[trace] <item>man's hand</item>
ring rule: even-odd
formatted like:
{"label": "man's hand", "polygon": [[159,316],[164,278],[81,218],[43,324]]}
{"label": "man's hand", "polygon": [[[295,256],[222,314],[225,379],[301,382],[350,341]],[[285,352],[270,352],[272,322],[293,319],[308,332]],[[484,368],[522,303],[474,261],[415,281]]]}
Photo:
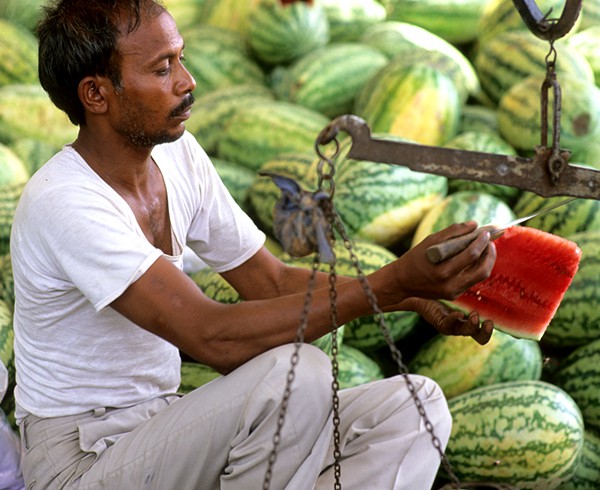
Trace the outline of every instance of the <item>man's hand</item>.
{"label": "man's hand", "polygon": [[477,312],[471,312],[468,316],[459,311],[453,310],[444,304],[438,301],[419,298],[409,298],[401,303],[402,309],[407,310],[414,311],[418,313],[439,332],[444,335],[466,336],[470,336],[480,344],[485,345],[490,339],[493,333],[494,326],[491,320],[480,322],[479,316]]}

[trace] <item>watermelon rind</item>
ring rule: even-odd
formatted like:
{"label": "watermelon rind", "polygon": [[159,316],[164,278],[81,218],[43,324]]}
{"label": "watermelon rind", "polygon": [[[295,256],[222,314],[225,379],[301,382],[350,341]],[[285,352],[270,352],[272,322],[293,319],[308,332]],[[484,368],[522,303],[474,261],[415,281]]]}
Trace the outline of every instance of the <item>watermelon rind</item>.
{"label": "watermelon rind", "polygon": [[553,490],[573,476],[581,456],[584,440],[584,424],[581,412],[572,397],[564,390],[550,383],[537,380],[503,382],[474,389],[447,400],[453,420],[453,427],[445,453],[457,477],[463,481],[483,481],[510,484],[520,489]]}

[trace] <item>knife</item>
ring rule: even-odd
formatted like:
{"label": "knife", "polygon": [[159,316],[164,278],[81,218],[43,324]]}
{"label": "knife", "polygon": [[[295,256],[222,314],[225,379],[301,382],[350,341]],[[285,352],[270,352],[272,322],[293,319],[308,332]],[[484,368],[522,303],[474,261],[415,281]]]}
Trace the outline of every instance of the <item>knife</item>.
{"label": "knife", "polygon": [[573,201],[577,197],[569,197],[522,217],[520,217],[504,225],[500,226],[490,224],[482,226],[467,234],[459,236],[431,246],[426,249],[426,254],[429,261],[435,264],[447,259],[459,253],[463,250],[482,233],[488,231],[492,240],[498,238],[507,228],[520,224],[540,215],[544,214]]}

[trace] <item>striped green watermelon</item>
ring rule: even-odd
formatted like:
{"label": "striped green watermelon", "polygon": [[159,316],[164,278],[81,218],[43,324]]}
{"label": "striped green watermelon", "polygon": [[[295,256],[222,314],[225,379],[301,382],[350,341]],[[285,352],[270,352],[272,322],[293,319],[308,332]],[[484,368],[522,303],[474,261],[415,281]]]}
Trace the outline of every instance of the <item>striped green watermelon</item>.
{"label": "striped green watermelon", "polygon": [[[229,304],[240,302],[240,296],[220,275],[209,268],[204,268],[196,272],[189,274],[192,279],[202,290],[209,298],[219,302]],[[327,353],[331,352],[332,341],[331,334],[326,334],[312,343]],[[337,340],[340,344],[343,339],[344,328],[342,325],[337,331]],[[300,316],[298,319],[298,326],[300,326]]]}
{"label": "striped green watermelon", "polygon": [[596,268],[600,260],[600,230],[579,233],[569,236],[569,239],[576,243],[582,249],[582,256],[579,269],[547,329],[543,339],[545,344],[560,347],[573,347],[582,345],[600,337],[600,277]]}
{"label": "striped green watermelon", "polygon": [[[515,6],[513,0],[487,0],[482,11],[477,30],[477,43],[482,46],[489,40],[494,38],[503,32],[517,30],[530,32]],[[552,12],[552,17],[559,16],[562,11],[565,4],[565,0],[536,0],[536,3],[541,12],[547,13]],[[566,38],[579,30],[582,16],[579,16],[573,27],[565,37]],[[590,0],[586,0],[583,4]]]}
{"label": "striped green watermelon", "polygon": [[[572,151],[571,161],[593,166],[600,165],[600,145],[598,141],[600,137],[600,88],[590,81],[577,78],[571,75],[563,74],[559,80],[562,91],[562,97],[560,127],[560,147]],[[519,151],[532,151],[535,146],[541,144],[541,122],[540,91],[543,77],[531,75],[511,87],[501,98],[498,107],[498,124],[501,135]],[[554,104],[551,90],[549,96],[548,147],[552,144],[552,116]]]}
{"label": "striped green watermelon", "polygon": [[197,25],[200,17],[200,10],[204,0],[165,0],[162,2],[174,19],[180,31],[187,27]]}
{"label": "striped green watermelon", "polygon": [[204,43],[215,43],[227,50],[237,50],[239,53],[250,57],[251,54],[244,35],[239,32],[226,28],[204,23],[193,22],[191,24],[179,29],[180,33],[184,39],[187,45],[189,43],[202,45]]}
{"label": "striped green watermelon", "polygon": [[4,19],[27,29],[33,31],[41,16],[41,8],[46,2],[43,0],[3,0],[0,3],[0,18]]}
{"label": "striped green watermelon", "polygon": [[461,133],[474,131],[478,132],[483,131],[489,131],[493,133],[498,133],[498,127],[497,116],[495,108],[478,103],[469,103],[463,107],[461,114],[460,123],[458,133]]}
{"label": "striped green watermelon", "polygon": [[12,310],[15,298],[14,293],[14,284],[11,257],[9,252],[0,255],[0,300],[6,303]]}
{"label": "striped green watermelon", "polygon": [[449,195],[430,209],[419,223],[412,238],[412,247],[433,233],[439,231],[453,224],[471,220],[475,220],[479,225],[494,224],[505,224],[513,220],[515,216],[511,208],[506,202],[495,196],[481,191],[460,191]]}
{"label": "striped green watermelon", "polygon": [[600,25],[600,0],[587,0],[581,4],[581,11],[580,15],[581,19],[579,27],[579,30],[584,30],[594,26]]}
{"label": "striped green watermelon", "polygon": [[16,208],[23,189],[26,183],[24,180],[13,184],[7,184],[0,186],[0,254],[4,254],[9,252],[10,240],[10,235],[12,227],[13,219]]}
{"label": "striped green watermelon", "polygon": [[178,392],[188,393],[221,376],[217,371],[207,365],[191,361],[182,361],[181,366],[181,380]]}
{"label": "striped green watermelon", "polygon": [[407,66],[400,57],[391,61],[374,75],[371,79],[359,92],[356,98],[354,112],[365,120],[373,133],[385,133],[401,137],[414,142],[429,145],[440,145],[454,136],[457,132],[462,102],[459,90],[453,80],[444,72],[431,66],[425,62]]}
{"label": "striped green watermelon", "polygon": [[204,150],[210,155],[215,154],[220,137],[230,118],[234,114],[241,108],[253,105],[259,105],[265,102],[274,100],[274,94],[266,85],[252,84],[245,84],[228,85],[211,91],[198,97],[194,106],[190,117],[186,123],[186,129],[194,135]]}
{"label": "striped green watermelon", "polygon": [[[482,88],[491,101],[497,104],[503,95],[515,84],[531,75],[536,75],[539,79],[544,77],[546,72],[546,59],[549,49],[548,43],[526,31],[506,31],[492,38],[479,49],[474,59],[474,63]],[[594,75],[590,64],[582,53],[564,43],[558,43],[555,47],[557,52],[556,59],[556,72],[558,80],[562,79],[563,74],[571,75],[580,80],[594,81]]]}
{"label": "striped green watermelon", "polygon": [[485,3],[479,0],[381,0],[382,4],[386,7],[389,20],[401,21],[417,25],[430,31],[454,44],[463,44],[472,42],[476,39],[479,20]]}
{"label": "striped green watermelon", "polygon": [[[450,148],[488,153],[508,155],[517,155],[516,150],[497,133],[489,130],[482,129],[460,133],[445,144],[444,146]],[[480,191],[497,197],[501,199],[511,206],[512,206],[522,191],[515,187],[487,183],[462,179],[449,179],[449,183],[448,190],[450,194],[460,191]]]}
{"label": "striped green watermelon", "polygon": [[200,23],[232,30],[246,36],[248,31],[249,18],[249,14],[257,7],[261,0],[202,0],[202,5],[200,10],[199,19]]}
{"label": "striped green watermelon", "polygon": [[66,115],[53,104],[44,90],[39,84],[16,84],[0,87],[0,143],[9,144],[22,137],[38,139],[53,146],[58,149],[63,145],[71,142],[76,138],[78,128],[70,123]]}
{"label": "striped green watermelon", "polygon": [[553,382],[572,396],[581,410],[587,428],[600,432],[600,373],[598,369],[600,356],[600,339],[596,339],[572,351],[562,360],[554,374]]}
{"label": "striped green watermelon", "polygon": [[[379,323],[371,314],[351,321],[344,325],[343,346],[350,346],[365,351],[371,352],[387,345]],[[365,275],[373,272],[396,259],[396,255],[388,249],[370,242],[361,240],[353,240],[352,248],[358,260],[359,266]],[[405,337],[412,332],[420,318],[417,313],[409,311],[383,313],[383,317],[393,339],[397,341]],[[342,240],[336,240],[333,247],[336,257],[336,274],[352,277],[357,277],[358,273],[349,252]],[[293,258],[284,253],[279,257],[287,264],[311,269],[313,261],[313,257]],[[326,273],[330,271],[328,264],[320,264],[320,270]]]}
{"label": "striped green watermelon", "polygon": [[437,335],[425,343],[413,357],[409,364],[409,371],[432,378],[439,384],[448,399],[482,386],[509,381],[540,380],[542,368],[542,354],[539,344],[535,341],[515,338],[496,329],[489,342],[482,346],[470,337],[450,336]]}
{"label": "striped green watermelon", "polygon": [[[315,155],[311,153],[288,153],[282,154],[266,162],[261,166],[260,171],[282,175],[296,180],[304,189],[314,191],[317,186],[317,178],[315,165],[317,161]],[[254,181],[249,187],[247,196],[248,212],[259,226],[269,235],[273,237],[273,213],[275,205],[281,194],[281,191],[270,178],[256,174]]]}
{"label": "striped green watermelon", "polygon": [[[567,41],[567,45],[582,54],[590,65],[593,71],[595,84],[600,86],[600,53],[597,48],[600,43],[600,18],[597,25],[593,25],[572,35]],[[600,16],[600,7],[598,7],[599,11],[599,18]]]}
{"label": "striped green watermelon", "polygon": [[192,35],[186,39],[185,51],[186,59],[185,66],[196,81],[197,93],[202,95],[227,86],[249,84],[264,85],[266,81],[265,73],[258,63],[237,47],[230,48],[217,37],[196,37]]}
{"label": "striped green watermelon", "polygon": [[[435,175],[412,171],[406,167],[367,161],[360,161],[344,158],[350,147],[345,141],[341,146],[341,152],[336,164],[334,204],[346,227],[349,235],[359,239],[371,241],[382,246],[390,246],[396,244],[402,239],[410,235],[426,213],[447,195],[447,178]],[[398,140],[398,138],[388,135],[377,135],[382,139]]]}
{"label": "striped green watermelon", "polygon": [[353,107],[355,96],[373,75],[387,63],[387,58],[377,50],[365,44],[355,42],[330,44],[319,49],[314,50],[299,58],[290,67],[282,68],[273,83],[273,90],[280,99],[290,101],[309,108],[332,118],[351,112]]}
{"label": "striped green watermelon", "polygon": [[32,32],[23,26],[5,19],[0,18],[0,52],[2,52],[2,57],[0,65],[0,87],[7,85],[25,83],[23,84],[37,83],[37,66],[38,56],[37,41]]}
{"label": "striped green watermelon", "polygon": [[19,138],[8,145],[11,150],[25,163],[25,166],[29,175],[33,175],[41,166],[53,157],[57,150],[57,148],[50,144],[35,138]]}
{"label": "striped green watermelon", "polygon": [[386,19],[387,13],[382,4],[376,0],[319,0],[324,9],[329,23],[330,43],[357,41],[365,30],[369,27],[381,23]]}
{"label": "striped green watermelon", "polygon": [[22,183],[28,180],[30,176],[29,171],[24,161],[8,146],[0,143],[0,187],[4,185]]}
{"label": "striped green watermelon", "polygon": [[[600,230],[600,201],[591,199],[578,199],[527,221],[527,225],[565,238],[580,232]],[[542,197],[534,193],[525,191],[520,197],[513,207],[516,216],[525,216],[565,199],[559,196],[547,198]]]}
{"label": "striped green watermelon", "polygon": [[344,389],[353,387],[381,379],[385,377],[381,368],[377,362],[362,351],[348,345],[343,345],[340,349],[336,358],[338,365],[338,383],[339,389]]}
{"label": "striped green watermelon", "polygon": [[247,39],[255,57],[266,64],[283,64],[288,63],[318,48],[326,45],[330,40],[328,19],[324,9],[319,2],[296,0],[260,0],[257,6],[249,13]]}
{"label": "striped green watermelon", "polygon": [[217,146],[216,157],[242,164],[253,170],[259,170],[264,163],[284,153],[313,153],[316,138],[323,128],[329,123],[329,119],[321,113],[294,103],[283,101],[272,101],[240,108],[229,120],[222,134]]}
{"label": "striped green watermelon", "polygon": [[491,319],[496,328],[519,338],[540,340],[559,306],[577,271],[581,257],[581,249],[572,241],[533,228],[521,226],[511,226],[505,230],[501,236],[495,240],[497,258],[491,273],[487,279],[473,286],[449,303],[464,311],[477,311],[482,320]]}
{"label": "striped green watermelon", "polygon": [[369,26],[359,40],[379,50],[391,60],[400,56],[415,60],[418,55],[425,60],[446,66],[464,97],[472,96],[477,97],[480,92],[480,85],[477,73],[470,59],[458,48],[441,37],[419,26],[405,22],[391,21],[386,21]]}
{"label": "striped green watermelon", "polygon": [[586,429],[584,435],[584,442],[581,457],[576,469],[574,476],[568,481],[559,486],[559,490],[597,490],[600,485],[600,436],[596,433],[590,430]]}
{"label": "striped green watermelon", "polygon": [[242,208],[246,208],[246,202],[248,191],[255,179],[255,173],[249,169],[238,164],[217,158],[212,158],[212,162],[221,179],[234,199]]}
{"label": "striped green watermelon", "polygon": [[553,490],[573,476],[581,456],[584,439],[584,426],[580,410],[574,401],[565,391],[547,382],[534,380],[504,382],[471,390],[448,400],[448,405],[454,421],[446,453],[452,467],[459,478],[464,481],[485,481],[515,485],[518,489]]}

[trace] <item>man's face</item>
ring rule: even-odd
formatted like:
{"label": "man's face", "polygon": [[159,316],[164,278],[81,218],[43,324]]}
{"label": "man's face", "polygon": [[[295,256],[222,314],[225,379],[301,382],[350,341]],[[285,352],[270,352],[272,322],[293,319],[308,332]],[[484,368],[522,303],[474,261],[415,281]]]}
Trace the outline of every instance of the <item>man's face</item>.
{"label": "man's face", "polygon": [[115,130],[130,144],[137,147],[149,147],[178,139],[184,132],[184,122],[189,117],[190,109],[194,99],[191,92],[195,87],[195,82],[183,65],[183,41],[171,16],[166,12],[151,18],[145,17],[136,31],[119,39],[119,49],[122,86],[111,95],[110,112]]}

